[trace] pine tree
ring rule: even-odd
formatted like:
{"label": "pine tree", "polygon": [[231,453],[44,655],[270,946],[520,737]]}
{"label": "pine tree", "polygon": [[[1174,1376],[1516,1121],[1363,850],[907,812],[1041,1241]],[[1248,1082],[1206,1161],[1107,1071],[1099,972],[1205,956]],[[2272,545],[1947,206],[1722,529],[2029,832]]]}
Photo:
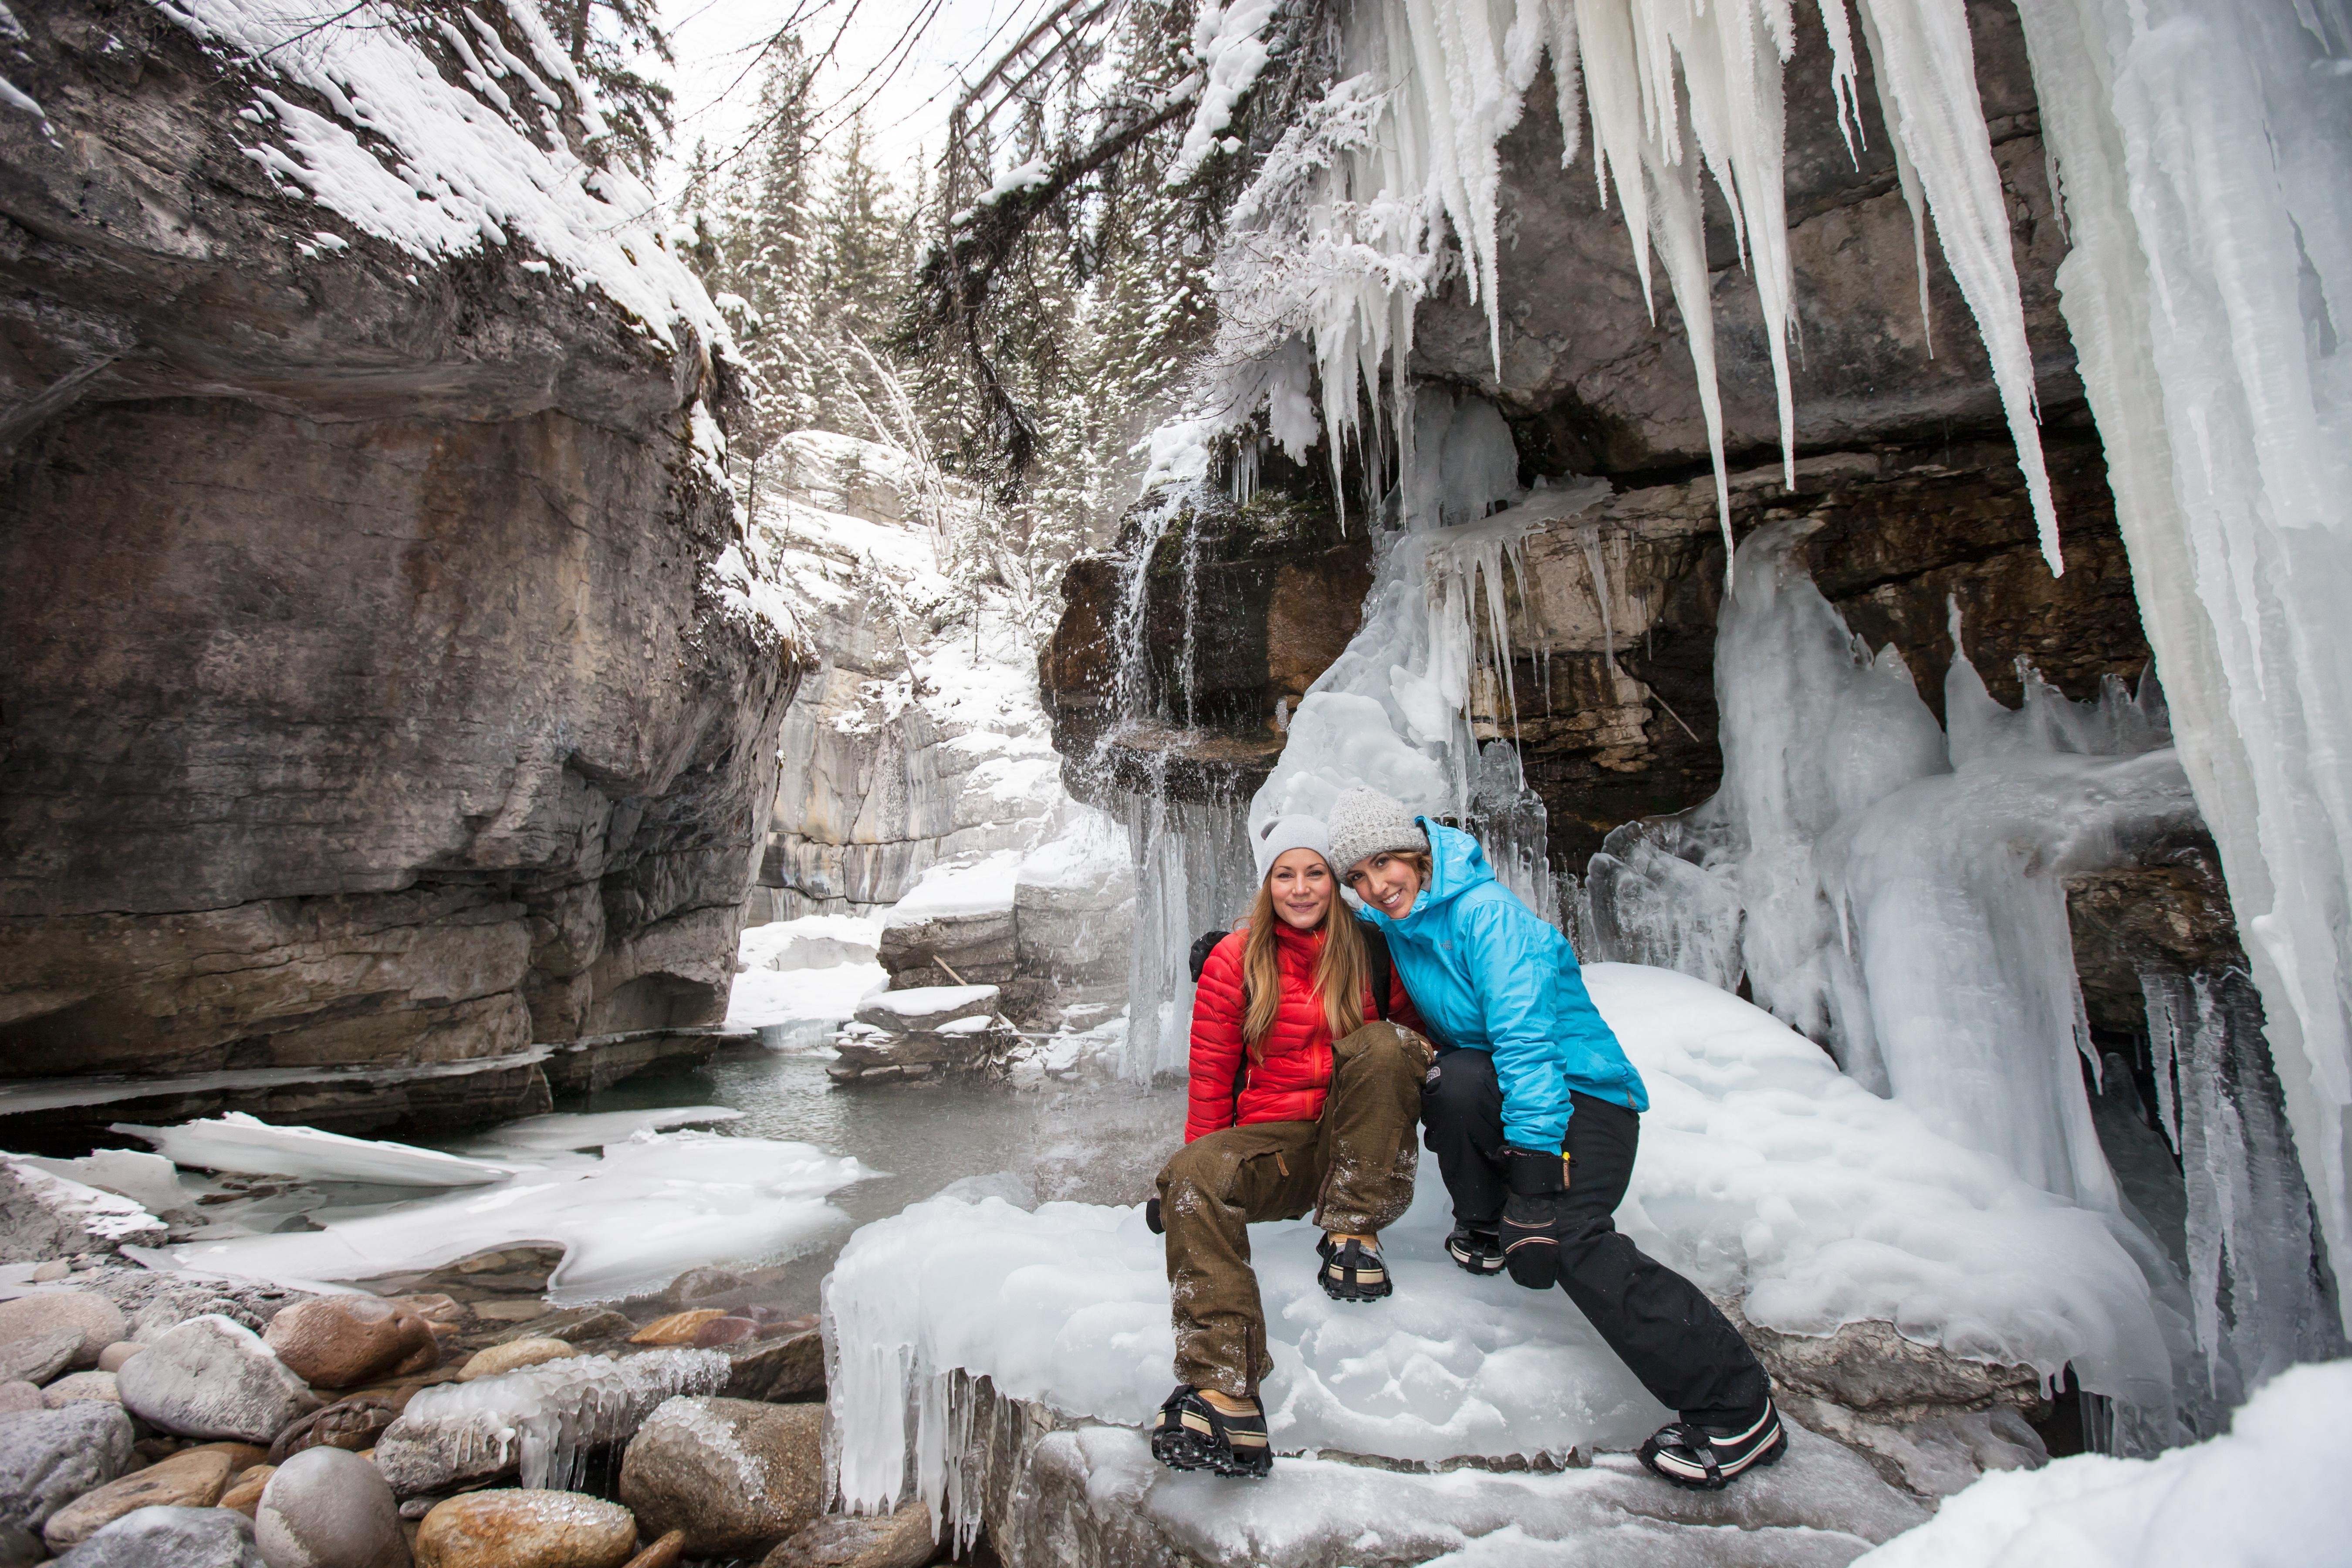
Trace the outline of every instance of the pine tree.
{"label": "pine tree", "polygon": [[635,70],[632,61],[649,53],[666,66],[676,63],[655,0],[540,0],[548,21],[566,48],[573,68],[601,99],[620,160],[641,177],[648,177],[656,163],[667,153],[673,130],[671,89]]}

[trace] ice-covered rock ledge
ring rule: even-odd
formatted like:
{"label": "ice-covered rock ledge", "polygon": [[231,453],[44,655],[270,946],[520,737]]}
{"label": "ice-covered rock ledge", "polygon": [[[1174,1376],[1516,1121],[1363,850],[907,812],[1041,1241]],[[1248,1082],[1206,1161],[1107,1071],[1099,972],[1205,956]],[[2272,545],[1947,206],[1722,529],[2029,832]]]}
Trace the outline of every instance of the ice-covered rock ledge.
{"label": "ice-covered rock ledge", "polygon": [[[1617,1220],[1639,1243],[1740,1307],[1800,1396],[1877,1405],[1890,1420],[1994,1405],[2020,1394],[2018,1367],[2049,1378],[2071,1364],[2084,1386],[2137,1400],[2162,1394],[2169,1366],[2146,1281],[2105,1216],[2060,1203],[1840,1075],[1821,1049],[1753,1006],[1689,977],[1633,965],[1591,966],[1587,984],[1647,1079],[1653,1100],[1631,1194]],[[1061,1417],[1139,1426],[1168,1391],[1171,1346],[1161,1245],[1134,1209],[1053,1203],[1028,1213],[997,1198],[972,1204],[941,1198],[864,1228],[844,1252],[827,1289],[841,1492],[853,1506],[882,1507],[912,1481],[950,1519],[963,1443],[948,1402],[959,1371]],[[1312,1228],[1303,1222],[1255,1227],[1254,1241],[1276,1372],[1265,1389],[1276,1447],[1431,1466],[1476,1458],[1623,1452],[1665,1417],[1561,1296],[1462,1275],[1442,1253],[1449,1219],[1442,1184],[1430,1168],[1411,1213],[1386,1237],[1398,1295],[1372,1310],[1331,1304],[1312,1285]],[[1828,1375],[1788,1346],[1832,1339],[1885,1364]]]}

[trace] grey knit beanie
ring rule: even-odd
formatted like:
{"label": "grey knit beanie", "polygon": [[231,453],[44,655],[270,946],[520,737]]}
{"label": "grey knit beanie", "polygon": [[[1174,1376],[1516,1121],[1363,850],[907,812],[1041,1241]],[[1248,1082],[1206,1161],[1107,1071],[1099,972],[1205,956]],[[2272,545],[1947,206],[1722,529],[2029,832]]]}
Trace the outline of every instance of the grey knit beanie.
{"label": "grey knit beanie", "polygon": [[1353,787],[1340,793],[1328,818],[1328,858],[1342,879],[1357,862],[1382,850],[1429,851],[1428,837],[1412,815],[1399,801],[1368,787]]}
{"label": "grey knit beanie", "polygon": [[1320,819],[1306,815],[1291,815],[1269,820],[1253,834],[1252,845],[1259,882],[1264,883],[1279,856],[1294,848],[1308,848],[1321,856],[1338,876],[1337,863],[1332,859],[1325,824]]}

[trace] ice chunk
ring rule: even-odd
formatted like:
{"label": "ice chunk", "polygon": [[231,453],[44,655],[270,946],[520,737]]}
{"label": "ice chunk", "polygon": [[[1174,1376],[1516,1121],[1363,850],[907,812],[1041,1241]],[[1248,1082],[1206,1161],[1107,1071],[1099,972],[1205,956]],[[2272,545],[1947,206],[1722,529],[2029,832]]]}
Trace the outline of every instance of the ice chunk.
{"label": "ice chunk", "polygon": [[148,1141],[176,1165],[247,1174],[278,1174],[307,1180],[441,1188],[483,1185],[505,1181],[516,1173],[519,1167],[471,1160],[402,1143],[358,1139],[306,1127],[272,1125],[246,1113],[230,1111],[218,1118],[163,1129],[121,1122],[110,1130]]}
{"label": "ice chunk", "polygon": [[2228,1434],[2144,1460],[2085,1454],[2061,1459],[2035,1471],[1990,1472],[1943,1503],[1935,1518],[1858,1561],[1857,1568],[2205,1568],[2213,1563],[2313,1563],[2340,1560],[2352,1532],[2352,1489],[2313,1476],[2311,1462],[2342,1454],[2344,1413],[2352,1397],[2352,1361],[2288,1369],[2262,1389],[2237,1413]]}
{"label": "ice chunk", "polygon": [[618,1357],[599,1355],[552,1362],[467,1383],[444,1384],[420,1391],[377,1441],[375,1463],[400,1495],[412,1496],[481,1480],[519,1465],[522,1487],[569,1490],[580,1485],[590,1448],[622,1443],[668,1397],[717,1394],[731,1374],[730,1357],[712,1350],[665,1349]]}
{"label": "ice chunk", "polygon": [[704,1263],[782,1258],[807,1249],[847,1223],[825,1195],[873,1173],[854,1158],[832,1155],[810,1144],[688,1132],[650,1133],[605,1147],[602,1160],[566,1161],[484,1188],[384,1207],[319,1210],[310,1215],[316,1230],[194,1242],[171,1249],[173,1259],[190,1268],[263,1279],[350,1280],[436,1266],[477,1251],[528,1241],[563,1246],[566,1256],[550,1279],[550,1292],[567,1301],[604,1299],[659,1288],[686,1268]]}
{"label": "ice chunk", "polygon": [[[1628,964],[1588,967],[1587,985],[1648,1082],[1652,1100],[1631,1193],[1617,1219],[1639,1245],[1745,1309],[1753,1321],[1795,1334],[1824,1334],[1848,1321],[1880,1321],[1961,1358],[2075,1371],[2084,1384],[2127,1394],[2166,1383],[2168,1363],[2142,1274],[2099,1215],[2061,1203],[1842,1075],[1818,1047],[1749,1005],[1689,977]],[[955,1368],[991,1376],[998,1391],[1097,1420],[1140,1424],[1165,1395],[1172,1351],[1162,1245],[1133,1210],[1054,1202],[1029,1212],[986,1201],[919,1204],[852,1237],[827,1287],[844,1497],[871,1506],[895,1496],[909,1440],[924,1467],[944,1465],[946,1375]],[[1331,1303],[1313,1283],[1315,1230],[1304,1222],[1256,1227],[1252,1237],[1276,1372],[1266,1386],[1271,1431],[1282,1449],[1328,1448],[1412,1460],[1630,1447],[1665,1416],[1559,1294],[1498,1290],[1455,1269],[1442,1249],[1450,1221],[1441,1179],[1425,1165],[1412,1209],[1383,1239],[1400,1290],[1372,1316]]]}

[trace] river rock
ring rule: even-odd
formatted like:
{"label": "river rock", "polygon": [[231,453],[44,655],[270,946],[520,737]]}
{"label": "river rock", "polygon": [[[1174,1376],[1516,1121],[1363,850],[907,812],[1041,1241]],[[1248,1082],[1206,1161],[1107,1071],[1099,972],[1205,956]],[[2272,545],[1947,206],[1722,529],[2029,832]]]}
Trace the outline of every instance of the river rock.
{"label": "river rock", "polygon": [[277,1467],[268,1464],[250,1467],[236,1476],[215,1506],[244,1512],[250,1519],[257,1512],[259,1501]]}
{"label": "river rock", "polygon": [[[36,1261],[86,1254],[110,1253],[122,1245],[162,1246],[167,1237],[167,1226],[134,1201],[46,1172],[20,1158],[0,1155],[0,1261]],[[0,991],[7,990],[16,975],[0,976]]]}
{"label": "river rock", "polygon": [[727,1315],[722,1309],[709,1308],[672,1313],[653,1320],[630,1336],[629,1343],[660,1346],[689,1345],[704,1325]]}
{"label": "river rock", "polygon": [[629,1335],[636,1327],[625,1315],[611,1308],[586,1307],[565,1310],[531,1321],[501,1343],[522,1338],[551,1338],[574,1345]]}
{"label": "river rock", "polygon": [[0,1383],[0,1415],[47,1408],[40,1387],[26,1380],[12,1380]]}
{"label": "river rock", "polygon": [[109,1344],[126,1339],[131,1330],[122,1310],[113,1300],[95,1291],[74,1289],[39,1292],[0,1302],[0,1342],[70,1327],[79,1331],[81,1340],[73,1361],[77,1367],[97,1366],[101,1352]]}
{"label": "river rock", "polygon": [[675,1568],[684,1558],[686,1538],[684,1531],[673,1530],[665,1533],[645,1547],[626,1563],[625,1568]]}
{"label": "river rock", "polygon": [[47,1407],[57,1408],[79,1401],[93,1400],[120,1404],[120,1394],[115,1375],[102,1371],[89,1371],[69,1373],[53,1382],[41,1392],[42,1402]]}
{"label": "river rock", "polygon": [[723,1268],[707,1265],[690,1268],[677,1278],[664,1293],[664,1299],[674,1308],[681,1310],[711,1306],[730,1310],[750,1300],[751,1288],[742,1276]]}
{"label": "river rock", "polygon": [[330,1295],[301,1301],[274,1316],[264,1338],[280,1360],[308,1383],[329,1388],[354,1387],[381,1378],[415,1374],[439,1365],[439,1342],[427,1319],[390,1300],[367,1295]]}
{"label": "river rock", "polygon": [[763,1561],[760,1568],[922,1568],[937,1551],[928,1506],[916,1499],[885,1518],[837,1517],[818,1519],[781,1543]]}
{"label": "river rock", "polygon": [[686,1531],[688,1555],[703,1557],[747,1556],[764,1550],[814,1520],[823,1506],[822,1409],[813,1405],[782,1405],[725,1398],[679,1397],[666,1401],[639,1428],[625,1453],[619,1494],[648,1531]]}
{"label": "river rock", "polygon": [[466,1315],[466,1308],[446,1293],[431,1292],[385,1298],[394,1305],[410,1310],[432,1324],[455,1326],[461,1324]]}
{"label": "river rock", "polygon": [[81,1332],[68,1326],[37,1331],[0,1343],[0,1380],[45,1384],[58,1376],[77,1358],[82,1344]]}
{"label": "river rock", "polygon": [[698,1348],[719,1348],[749,1342],[757,1337],[760,1325],[751,1318],[730,1315],[718,1318],[704,1323],[697,1331],[691,1343]]}
{"label": "river rock", "polygon": [[318,1447],[292,1456],[268,1479],[255,1516],[257,1541],[272,1568],[410,1568],[411,1555],[392,1488],[371,1463],[340,1448]]}
{"label": "river rock", "polygon": [[209,1314],[194,1318],[165,1333],[116,1374],[124,1407],[151,1425],[182,1436],[241,1439],[266,1444],[295,1419],[321,1404],[297,1374],[278,1359],[258,1335],[224,1317]]}
{"label": "river rock", "polygon": [[826,1386],[822,1334],[807,1329],[781,1339],[754,1342],[736,1356],[724,1396],[736,1399],[769,1402],[782,1402],[823,1396]]}
{"label": "river rock", "polygon": [[231,1510],[160,1506],[142,1509],[118,1518],[59,1561],[59,1568],[271,1568],[257,1547],[252,1522],[244,1514]]}
{"label": "river rock", "polygon": [[37,1531],[70,1500],[119,1477],[133,1462],[133,1429],[121,1406],[86,1401],[61,1409],[0,1415],[0,1523]]}
{"label": "river rock", "polygon": [[46,1523],[42,1535],[51,1550],[61,1554],[89,1539],[110,1523],[135,1510],[150,1507],[211,1508],[221,1499],[234,1472],[231,1455],[218,1448],[196,1448],[175,1454],[91,1490],[56,1512]]}
{"label": "river rock", "polygon": [[0,1568],[30,1568],[47,1559],[47,1550],[37,1535],[13,1525],[0,1525]]}
{"label": "river rock", "polygon": [[628,1509],[580,1494],[552,1490],[514,1489],[477,1492],[449,1499],[436,1505],[424,1519],[414,1542],[416,1568],[622,1568],[635,1552],[638,1528]]}
{"label": "river rock", "polygon": [[133,1356],[144,1351],[147,1346],[132,1341],[120,1340],[105,1346],[99,1353],[98,1369],[109,1373],[119,1373],[123,1365]]}
{"label": "river rock", "polygon": [[269,1447],[270,1463],[282,1463],[291,1456],[315,1447],[329,1447],[355,1453],[370,1448],[398,1416],[398,1401],[380,1394],[350,1397],[300,1417],[279,1433]]}
{"label": "river rock", "polygon": [[475,1353],[459,1373],[458,1381],[467,1382],[557,1360],[570,1359],[580,1353],[574,1346],[558,1338],[529,1336],[494,1345]]}

